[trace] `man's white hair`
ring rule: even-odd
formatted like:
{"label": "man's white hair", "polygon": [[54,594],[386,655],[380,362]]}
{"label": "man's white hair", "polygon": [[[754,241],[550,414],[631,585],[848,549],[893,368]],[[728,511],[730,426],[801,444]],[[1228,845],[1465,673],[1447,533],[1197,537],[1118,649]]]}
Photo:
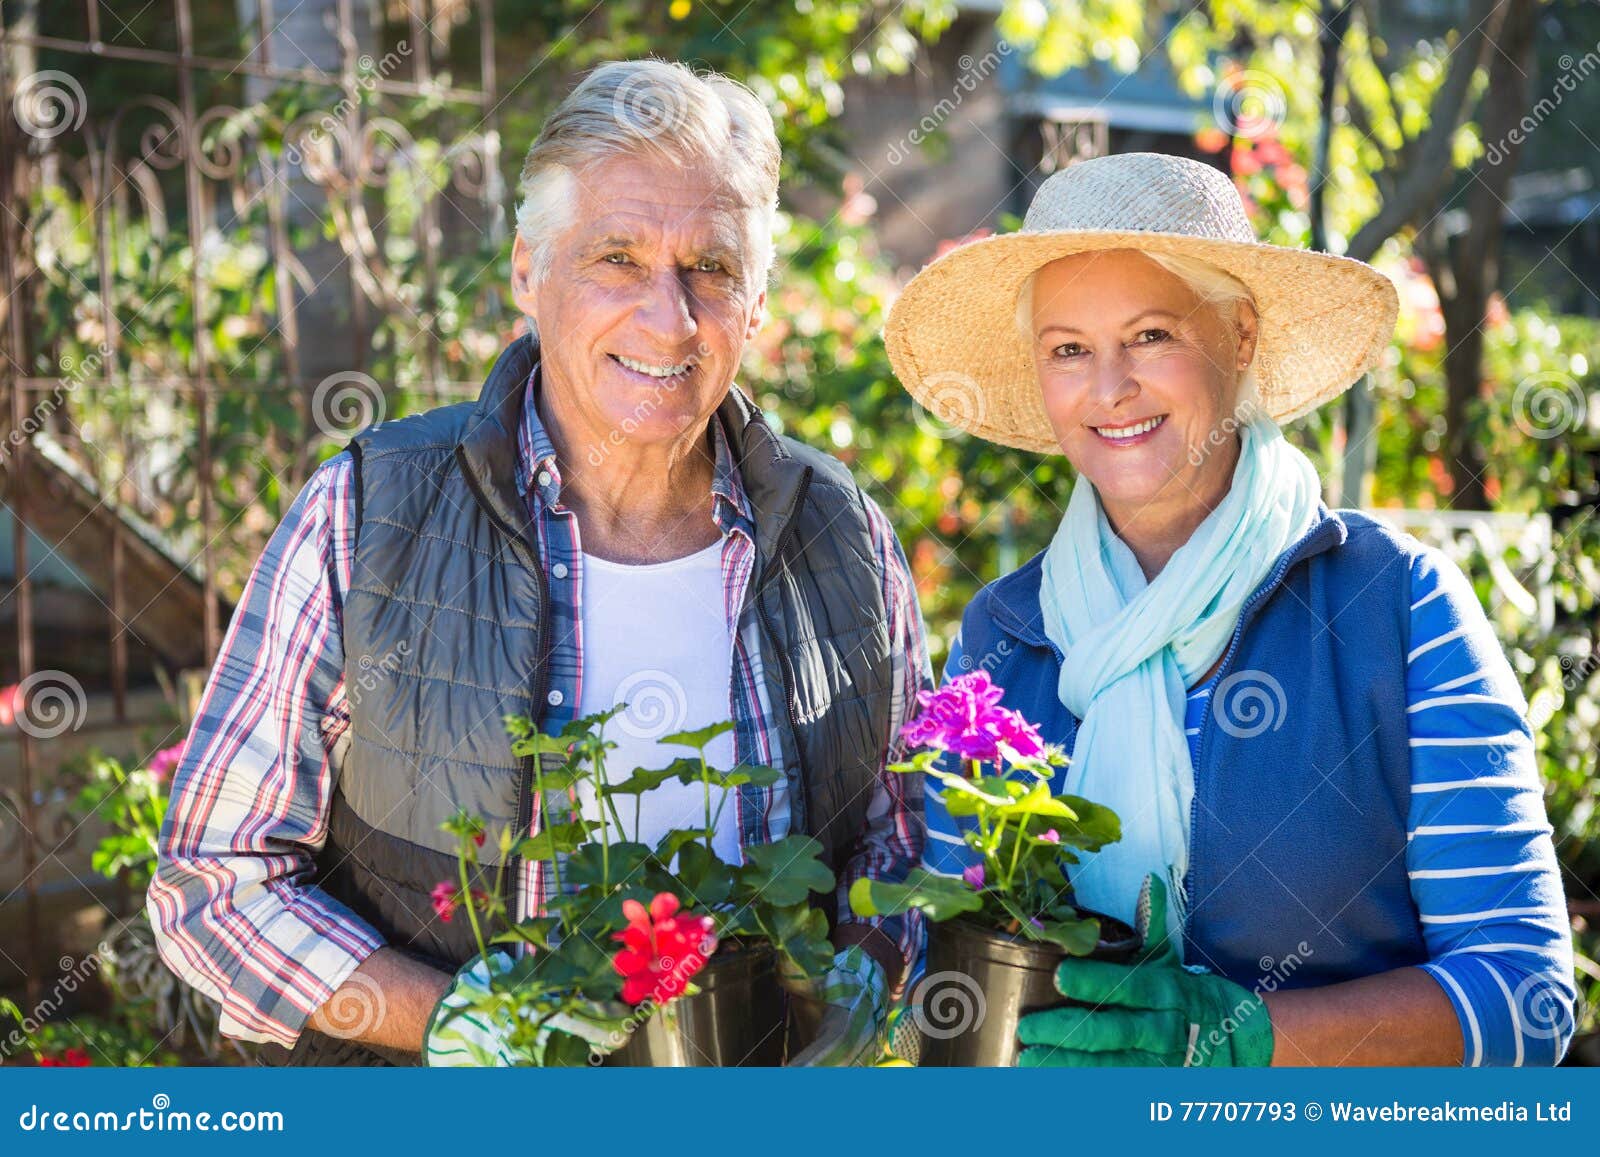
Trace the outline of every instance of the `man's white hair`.
{"label": "man's white hair", "polygon": [[531,250],[535,280],[541,281],[549,274],[554,236],[569,225],[575,184],[590,165],[623,154],[668,161],[682,167],[711,167],[724,180],[738,202],[750,208],[755,250],[748,258],[757,286],[765,287],[773,259],[772,230],[777,209],[780,151],[771,115],[757,97],[741,83],[716,73],[698,74],[680,63],[647,59],[603,64],[591,71],[548,117],[525,159],[518,187],[517,231]]}

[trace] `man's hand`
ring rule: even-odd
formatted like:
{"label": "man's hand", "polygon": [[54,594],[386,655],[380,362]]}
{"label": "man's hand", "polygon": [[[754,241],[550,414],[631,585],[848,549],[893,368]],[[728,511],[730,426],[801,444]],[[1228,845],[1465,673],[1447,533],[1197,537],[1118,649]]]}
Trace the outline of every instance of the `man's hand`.
{"label": "man's hand", "polygon": [[1018,1060],[1019,1067],[1182,1066],[1208,1067],[1263,1066],[1271,1064],[1274,1040],[1270,1015],[1264,1002],[1241,987],[1211,973],[1182,967],[1168,939],[1165,884],[1152,874],[1141,897],[1139,923],[1148,943],[1152,929],[1157,939],[1135,963],[1128,965],[1069,958],[1058,967],[1055,984],[1059,992],[1074,1004],[1025,1015],[1019,1023],[1018,1039],[1025,1047]]}
{"label": "man's hand", "polygon": [[887,982],[883,967],[858,944],[836,954],[833,968],[817,981],[786,974],[784,982],[789,991],[800,998],[823,1002],[824,1008],[815,1039],[787,1062],[794,1067],[873,1065],[883,1053],[887,1005]]}
{"label": "man's hand", "polygon": [[500,950],[485,958],[477,955],[456,973],[429,1019],[423,1046],[423,1063],[429,1067],[482,1067],[543,1066],[547,1061],[545,1050],[555,1029],[586,1040],[591,1046],[605,1046],[621,1034],[626,1017],[612,1016],[597,1007],[590,1012],[554,1015],[544,1022],[532,1039],[522,1043],[512,1041],[513,1026],[505,1016],[494,1017],[477,1007],[490,995],[491,970],[496,976],[512,968],[511,956]]}

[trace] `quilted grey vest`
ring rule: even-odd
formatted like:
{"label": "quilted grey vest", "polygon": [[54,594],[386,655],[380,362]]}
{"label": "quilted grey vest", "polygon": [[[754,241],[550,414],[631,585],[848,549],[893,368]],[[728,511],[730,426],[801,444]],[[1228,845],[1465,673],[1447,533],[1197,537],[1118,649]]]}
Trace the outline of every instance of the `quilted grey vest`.
{"label": "quilted grey vest", "polygon": [[[534,341],[522,337],[502,353],[477,400],[371,426],[353,439],[357,524],[352,580],[343,609],[345,676],[352,723],[337,752],[326,845],[316,857],[317,883],[371,924],[391,946],[451,972],[477,952],[466,920],[441,923],[430,904],[433,885],[457,877],[453,840],[439,826],[460,807],[483,818],[492,833],[504,825],[525,831],[532,815],[531,760],[512,757],[501,718],[509,713],[541,718],[545,701],[548,591],[529,510],[513,479],[524,390],[539,353]],[[793,828],[819,838],[826,862],[838,872],[854,852],[888,735],[892,680],[888,624],[863,496],[839,461],[774,433],[751,402],[735,387],[719,410],[755,516],[757,557],[747,593],[762,625],[768,701],[779,711]],[[416,1063],[416,1056],[389,1056],[307,1029],[292,1051],[263,1045],[263,1063],[316,1064]],[[493,838],[481,850],[485,864],[498,864]]]}

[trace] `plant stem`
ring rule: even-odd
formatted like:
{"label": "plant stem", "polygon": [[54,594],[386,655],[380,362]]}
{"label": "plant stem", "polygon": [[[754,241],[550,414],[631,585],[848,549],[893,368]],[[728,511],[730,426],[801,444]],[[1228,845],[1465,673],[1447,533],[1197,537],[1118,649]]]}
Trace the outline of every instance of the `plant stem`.
{"label": "plant stem", "polygon": [[[542,770],[543,762],[542,754],[535,754],[535,771],[536,791],[540,824],[542,828],[548,828],[548,819]],[[555,895],[559,897],[563,892],[559,866],[559,854],[552,843],[551,864]],[[522,832],[517,838],[522,838]]]}
{"label": "plant stem", "polygon": [[698,750],[700,764],[704,798],[705,824],[705,845],[709,855],[712,850],[713,821],[711,807],[711,791],[708,765],[703,747]]}
{"label": "plant stem", "polygon": [[[458,872],[461,883],[463,900],[466,907],[469,920],[480,956],[487,964],[487,950],[474,906],[467,869],[464,841],[458,849]],[[457,840],[464,840],[461,836]]]}
{"label": "plant stem", "polygon": [[1020,820],[1014,843],[1013,851],[1005,882],[1005,887],[1008,893],[1011,891],[1021,847],[1026,836],[1027,822],[1027,817],[1023,816]]}

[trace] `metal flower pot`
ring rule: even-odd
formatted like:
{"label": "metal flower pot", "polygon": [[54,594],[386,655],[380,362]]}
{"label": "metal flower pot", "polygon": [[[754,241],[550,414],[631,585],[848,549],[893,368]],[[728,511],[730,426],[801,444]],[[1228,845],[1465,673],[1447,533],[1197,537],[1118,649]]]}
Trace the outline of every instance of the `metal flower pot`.
{"label": "metal flower pot", "polygon": [[[1055,971],[1067,954],[1058,947],[990,929],[963,916],[929,926],[928,970],[913,994],[922,1008],[917,1020],[922,1037],[920,1065],[944,1067],[1012,1067],[1020,1050],[1016,1037],[1018,1019],[1029,1012],[1066,1003],[1054,986]],[[1132,959],[1142,943],[1138,934],[1126,924],[1098,913],[1083,912],[1101,921],[1101,941],[1087,958],[1122,963]]]}
{"label": "metal flower pot", "polygon": [[631,1030],[624,1043],[604,1058],[607,1066],[648,1067],[769,1067],[783,1064],[786,1040],[784,994],[777,975],[775,951],[767,943],[726,943],[694,978],[699,994],[678,998]]}

